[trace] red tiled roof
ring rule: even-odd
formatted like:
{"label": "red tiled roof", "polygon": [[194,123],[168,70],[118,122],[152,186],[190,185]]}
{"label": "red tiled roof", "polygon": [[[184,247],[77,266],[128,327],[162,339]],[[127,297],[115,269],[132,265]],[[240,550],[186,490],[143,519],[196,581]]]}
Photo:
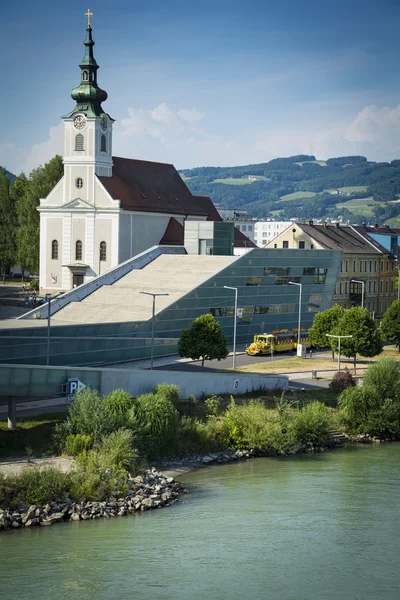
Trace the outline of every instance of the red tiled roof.
{"label": "red tiled roof", "polygon": [[175,245],[184,246],[184,227],[172,216],[169,221],[168,225],[162,238],[159,243],[161,245]]}
{"label": "red tiled roof", "polygon": [[121,208],[130,211],[139,211],[200,216],[204,217],[208,214],[198,204],[173,165],[169,164],[116,157],[113,157],[113,177],[99,177],[100,181],[112,198],[121,202]]}
{"label": "red tiled roof", "polygon": [[223,221],[222,217],[221,217],[212,201],[210,197],[204,196],[193,196],[196,203],[200,210],[202,210],[208,215],[207,218],[208,221]]}

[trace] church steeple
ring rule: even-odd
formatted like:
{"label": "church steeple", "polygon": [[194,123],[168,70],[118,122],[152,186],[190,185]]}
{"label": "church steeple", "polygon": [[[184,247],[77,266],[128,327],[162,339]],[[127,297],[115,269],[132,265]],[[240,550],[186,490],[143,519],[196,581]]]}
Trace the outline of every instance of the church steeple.
{"label": "church steeple", "polygon": [[107,100],[107,92],[101,89],[97,83],[97,71],[99,67],[94,57],[93,50],[95,43],[92,38],[92,29],[90,25],[90,17],[94,15],[89,9],[86,15],[88,18],[88,25],[86,29],[86,37],[84,42],[85,50],[84,56],[79,66],[81,70],[81,80],[80,85],[71,91],[71,98],[76,101],[76,107],[69,113],[62,118],[67,118],[78,112],[83,114],[88,117],[96,117],[104,114],[101,103]]}

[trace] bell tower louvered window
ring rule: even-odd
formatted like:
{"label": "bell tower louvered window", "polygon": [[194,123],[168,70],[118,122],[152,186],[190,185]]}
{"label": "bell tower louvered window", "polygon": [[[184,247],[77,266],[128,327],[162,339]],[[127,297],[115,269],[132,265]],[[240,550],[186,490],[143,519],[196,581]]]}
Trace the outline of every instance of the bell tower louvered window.
{"label": "bell tower louvered window", "polygon": [[75,138],[75,151],[83,151],[84,149],[84,138],[82,134],[78,134]]}
{"label": "bell tower louvered window", "polygon": [[105,152],[107,151],[106,146],[106,137],[105,135],[101,135],[101,152]]}
{"label": "bell tower louvered window", "polygon": [[58,242],[57,240],[53,240],[52,242],[51,249],[51,256],[53,260],[57,260],[58,258]]}

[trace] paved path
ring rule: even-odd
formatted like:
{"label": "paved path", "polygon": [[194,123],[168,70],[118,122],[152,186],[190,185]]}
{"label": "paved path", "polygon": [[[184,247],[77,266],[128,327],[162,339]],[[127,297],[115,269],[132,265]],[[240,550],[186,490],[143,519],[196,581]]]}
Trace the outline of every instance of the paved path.
{"label": "paved path", "polygon": [[0,473],[7,475],[17,475],[26,469],[33,468],[52,467],[56,467],[64,472],[70,471],[74,466],[74,459],[62,457],[49,457],[41,458],[29,457],[31,458],[22,457],[20,458],[9,459],[0,460]]}

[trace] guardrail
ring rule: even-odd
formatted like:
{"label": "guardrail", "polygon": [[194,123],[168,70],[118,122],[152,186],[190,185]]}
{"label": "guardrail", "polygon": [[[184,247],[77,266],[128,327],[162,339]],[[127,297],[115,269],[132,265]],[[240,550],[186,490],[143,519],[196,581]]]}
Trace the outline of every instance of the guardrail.
{"label": "guardrail", "polygon": [[[51,316],[72,302],[78,302],[86,298],[91,294],[104,285],[111,285],[131,271],[137,269],[141,269],[162,254],[185,254],[184,247],[170,246],[153,246],[153,247],[131,258],[110,270],[79,286],[50,301],[50,312]],[[19,320],[44,319],[48,317],[48,303],[41,305],[18,317]]]}

